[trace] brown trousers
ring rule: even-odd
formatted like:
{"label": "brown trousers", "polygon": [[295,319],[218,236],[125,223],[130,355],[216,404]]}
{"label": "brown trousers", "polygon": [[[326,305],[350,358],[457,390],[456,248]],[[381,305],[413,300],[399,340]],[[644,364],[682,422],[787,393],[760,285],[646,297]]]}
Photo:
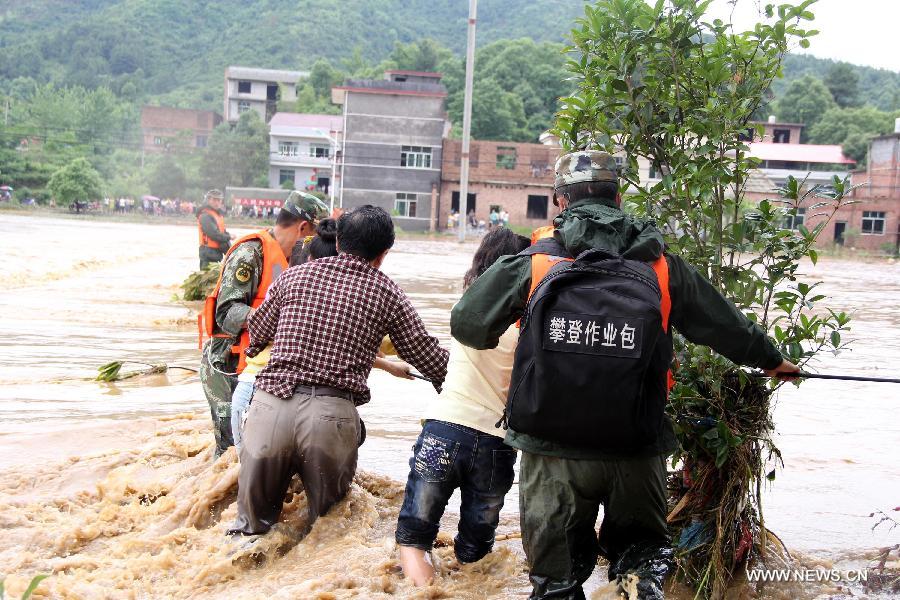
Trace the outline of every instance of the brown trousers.
{"label": "brown trousers", "polygon": [[354,403],[346,398],[297,392],[287,401],[261,390],[257,390],[254,395],[243,432],[243,445],[240,456],[237,520],[228,533],[259,534],[267,532],[279,519],[286,491],[293,473],[298,473],[306,491],[308,503],[309,526],[346,495],[356,471],[360,420]]}

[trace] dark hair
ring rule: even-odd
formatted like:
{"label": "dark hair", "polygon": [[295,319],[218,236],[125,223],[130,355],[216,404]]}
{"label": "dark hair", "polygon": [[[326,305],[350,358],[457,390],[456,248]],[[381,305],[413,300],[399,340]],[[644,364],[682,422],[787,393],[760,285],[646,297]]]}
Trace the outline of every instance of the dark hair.
{"label": "dark hair", "polygon": [[395,238],[394,226],[390,216],[384,209],[370,205],[362,205],[343,213],[339,218],[337,224],[337,240],[341,251],[371,261],[393,246]]}
{"label": "dark hair", "polygon": [[472,265],[464,277],[464,287],[467,288],[497,260],[502,256],[517,254],[528,247],[530,243],[529,238],[519,235],[504,227],[492,230],[485,235],[473,258]]}
{"label": "dark hair", "polygon": [[290,260],[290,266],[295,266],[313,260],[330,256],[336,256],[338,253],[336,249],[336,239],[337,223],[335,219],[328,218],[319,222],[316,228],[316,235],[297,242],[293,248]]}
{"label": "dark hair", "polygon": [[555,189],[555,196],[567,196],[570,203],[586,198],[596,198],[604,201],[603,203],[615,206],[619,187],[617,182],[605,181],[586,181],[561,186]]}
{"label": "dark hair", "polygon": [[309,253],[312,260],[332,256],[337,256],[336,242],[337,236],[337,220],[330,218],[321,220],[316,227],[316,235],[311,241],[308,247]]}
{"label": "dark hair", "polygon": [[294,225],[301,221],[302,219],[296,215],[287,210],[279,210],[278,214],[276,218],[276,225],[283,227],[289,227]]}

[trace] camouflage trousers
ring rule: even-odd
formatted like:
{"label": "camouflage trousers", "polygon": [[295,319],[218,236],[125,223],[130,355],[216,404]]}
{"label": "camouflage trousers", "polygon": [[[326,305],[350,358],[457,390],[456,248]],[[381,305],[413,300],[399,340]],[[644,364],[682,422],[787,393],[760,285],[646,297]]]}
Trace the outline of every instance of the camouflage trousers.
{"label": "camouflage trousers", "polygon": [[237,383],[237,377],[229,376],[215,370],[209,362],[208,353],[204,351],[200,366],[200,377],[202,386],[209,405],[216,445],[215,456],[218,457],[234,444],[231,423],[231,403],[233,390]]}

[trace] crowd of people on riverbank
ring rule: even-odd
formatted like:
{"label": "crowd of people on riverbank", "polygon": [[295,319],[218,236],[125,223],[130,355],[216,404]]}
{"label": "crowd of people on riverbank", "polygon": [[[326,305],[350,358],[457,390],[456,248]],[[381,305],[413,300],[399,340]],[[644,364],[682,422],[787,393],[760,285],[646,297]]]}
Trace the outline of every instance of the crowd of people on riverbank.
{"label": "crowd of people on riverbank", "polygon": [[[784,359],[765,333],[678,256],[665,252],[662,235],[653,224],[622,212],[615,159],[605,152],[585,151],[564,155],[557,161],[554,200],[560,216],[527,239],[498,224],[483,237],[463,281],[464,293],[451,312],[452,347],[445,349],[428,331],[404,291],[380,270],[396,238],[390,214],[368,204],[331,217],[322,201],[304,192],[292,192],[277,215],[274,227],[231,241],[221,217],[221,193],[207,194],[205,222],[198,222],[202,262],[217,253],[223,265],[219,283],[203,309],[201,379],[210,407],[218,457],[236,443],[240,462],[237,517],[229,530],[236,552],[247,552],[278,523],[290,478],[299,474],[308,498],[308,528],[348,493],[366,431],[356,408],[372,399],[366,380],[373,365],[405,379],[417,375],[431,382],[439,397],[423,413],[423,426],[409,458],[410,471],[395,533],[404,575],[420,586],[436,577],[429,559],[449,497],[459,488],[462,502],[454,550],[459,563],[477,562],[492,550],[501,508],[514,480],[514,466],[519,455],[520,520],[534,598],[585,598],[582,587],[601,555],[609,561],[609,577],[624,589],[635,584],[641,599],[662,598],[664,581],[674,562],[666,518],[666,458],[675,448],[673,425],[663,411],[672,378],[672,328],[694,343],[707,345],[737,363],[762,368],[772,376],[792,377],[798,367]],[[601,505],[605,515],[598,535],[595,524]],[[385,353],[396,354],[402,361],[385,361]]]}

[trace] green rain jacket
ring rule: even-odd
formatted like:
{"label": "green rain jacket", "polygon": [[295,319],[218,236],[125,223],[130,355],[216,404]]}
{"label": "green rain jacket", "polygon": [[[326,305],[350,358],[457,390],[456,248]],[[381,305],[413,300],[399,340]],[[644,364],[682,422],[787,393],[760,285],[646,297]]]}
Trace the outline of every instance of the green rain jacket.
{"label": "green rain jacket", "polygon": [[[669,323],[689,341],[707,346],[738,364],[767,369],[775,368],[782,362],[782,355],[760,327],[748,319],[705,278],[679,257],[666,253],[670,279],[669,286],[672,303]],[[495,348],[502,333],[523,315],[531,283],[530,256],[504,256],[496,262],[468,288],[451,312],[451,333],[461,344],[477,349]],[[659,258],[664,252],[663,236],[652,221],[638,219],[597,199],[584,199],[572,204],[554,220],[554,236],[574,257],[591,248],[610,249],[629,259],[651,262]],[[568,458],[606,458],[602,453],[561,445],[509,430],[505,439],[511,446],[530,452]],[[647,456],[671,453],[676,447],[674,433],[668,419],[657,444],[640,453]]]}

